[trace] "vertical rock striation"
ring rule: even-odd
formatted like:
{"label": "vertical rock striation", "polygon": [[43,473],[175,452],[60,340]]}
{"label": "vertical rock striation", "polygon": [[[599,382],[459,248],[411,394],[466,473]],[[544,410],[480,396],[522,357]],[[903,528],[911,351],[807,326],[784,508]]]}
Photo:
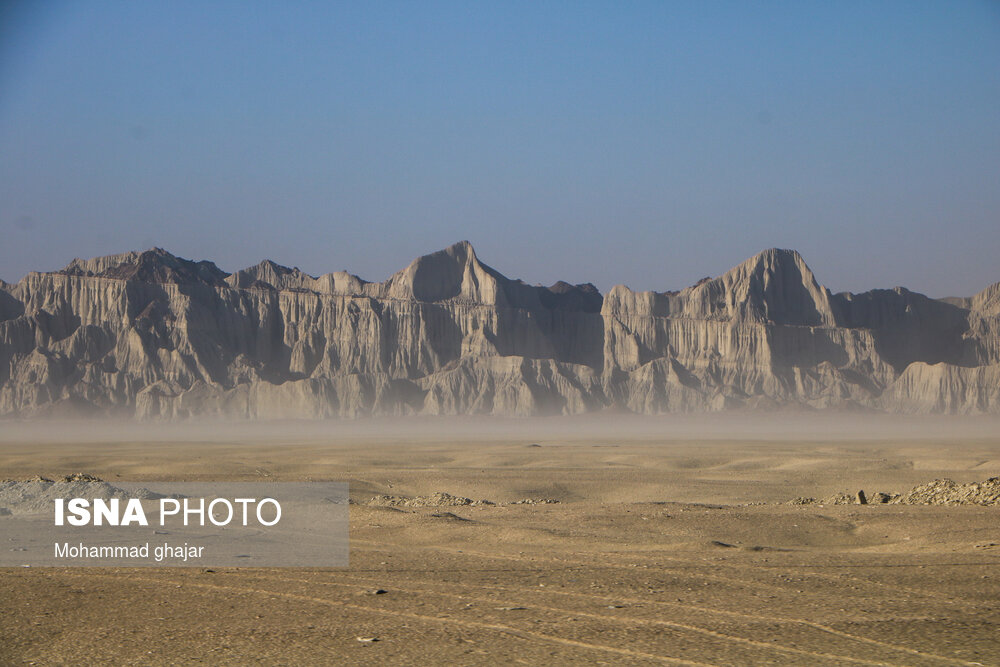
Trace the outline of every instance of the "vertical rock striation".
{"label": "vertical rock striation", "polygon": [[158,249],[71,262],[62,272],[29,274],[17,284],[0,283],[0,416],[93,413],[164,419],[208,415],[253,418],[313,418],[424,414],[524,415],[584,412],[612,408],[644,413],[792,406],[806,408],[863,408],[899,412],[1000,413],[1000,282],[973,297],[934,300],[902,288],[833,295],[821,285],[796,251],[769,249],[718,277],[677,292],[636,292],[619,285],[603,296],[591,285],[532,286],[506,277],[480,261],[468,242],[419,258],[384,282],[374,284],[342,271],[317,277],[267,261],[229,275],[208,261],[192,262]]}

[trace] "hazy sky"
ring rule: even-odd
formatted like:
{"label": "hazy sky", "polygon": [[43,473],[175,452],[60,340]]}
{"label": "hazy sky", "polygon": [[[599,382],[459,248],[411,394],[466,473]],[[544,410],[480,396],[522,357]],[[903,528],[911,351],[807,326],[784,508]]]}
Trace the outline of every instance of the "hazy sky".
{"label": "hazy sky", "polygon": [[559,280],[662,290],[683,287],[772,246],[798,248],[823,283],[835,291],[904,285],[935,296],[968,295],[1000,279],[1000,1],[584,2],[7,2],[0,4],[0,278],[17,281],[26,271],[58,269],[75,256],[92,256],[159,245],[185,257],[211,259],[230,272],[266,257],[315,273],[344,269],[381,281],[416,256],[469,238],[483,260],[509,276],[547,284]]}

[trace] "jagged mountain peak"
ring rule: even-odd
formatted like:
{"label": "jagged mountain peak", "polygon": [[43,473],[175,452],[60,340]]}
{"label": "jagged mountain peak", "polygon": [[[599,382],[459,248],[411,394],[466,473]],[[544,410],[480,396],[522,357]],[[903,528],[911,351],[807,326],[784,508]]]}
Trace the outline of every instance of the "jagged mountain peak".
{"label": "jagged mountain peak", "polygon": [[[445,265],[449,265],[482,269],[488,268],[480,261],[472,244],[468,240],[463,240],[437,251],[419,257],[413,260],[407,270],[411,269],[418,270],[431,266],[440,268]],[[498,273],[491,269],[492,273]]]}
{"label": "jagged mountain peak", "polygon": [[549,308],[596,313],[600,312],[603,302],[603,297],[598,289],[592,283],[585,283],[574,285],[561,280],[546,288],[541,288],[540,297],[542,304]]}
{"label": "jagged mountain peak", "polygon": [[279,264],[270,259],[264,259],[252,268],[260,270],[269,270],[281,274],[286,274],[298,271],[298,269]]}
{"label": "jagged mountain peak", "polygon": [[703,308],[717,314],[723,314],[728,318],[783,324],[811,326],[833,326],[837,322],[831,305],[829,292],[819,284],[811,270],[798,252],[790,249],[770,248],[757,254],[713,280],[704,281],[690,289],[692,301],[700,301]]}
{"label": "jagged mountain peak", "polygon": [[751,275],[774,274],[785,272],[794,275],[796,271],[803,280],[815,282],[814,275],[799,252],[793,249],[769,248],[758,253],[723,274],[719,279],[724,279],[728,276],[740,278]]}
{"label": "jagged mountain peak", "polygon": [[467,240],[460,240],[445,248],[438,252],[443,252],[456,254],[463,253],[470,255],[475,258],[475,250],[471,242]]}
{"label": "jagged mountain peak", "polygon": [[577,290],[590,294],[600,294],[600,292],[596,286],[591,283],[582,283],[574,285],[564,281],[560,280],[547,288],[550,291],[556,293],[564,293]]}
{"label": "jagged mountain peak", "polygon": [[749,261],[766,261],[770,262],[777,261],[789,261],[802,262],[803,258],[797,250],[788,248],[771,247],[763,250],[751,257]]}
{"label": "jagged mountain peak", "polygon": [[243,288],[271,288],[280,290],[291,289],[312,289],[316,281],[315,277],[303,272],[296,267],[288,267],[277,263],[269,259],[265,259],[255,265],[238,271],[228,277],[226,282],[232,287]]}
{"label": "jagged mountain peak", "polygon": [[804,326],[836,326],[836,317],[830,302],[830,292],[820,285],[800,254],[794,250],[771,248],[757,254],[715,278],[705,278],[680,291],[636,293],[625,286],[616,286],[609,291],[606,301],[612,309],[643,303],[645,308],[658,316]]}
{"label": "jagged mountain peak", "polygon": [[211,260],[193,261],[179,257],[159,247],[155,247],[144,251],[135,251],[85,260],[75,259],[60,272],[69,275],[81,275],[151,283],[174,284],[199,284],[213,286],[223,286],[229,274],[221,270]]}
{"label": "jagged mountain peak", "polygon": [[132,251],[107,255],[86,259],[75,257],[59,272],[72,275],[97,275],[109,268],[126,263],[135,263],[144,252],[153,254],[168,253],[161,248],[155,247],[145,251]]}
{"label": "jagged mountain peak", "polygon": [[388,281],[390,293],[411,296],[419,301],[441,301],[457,298],[482,303],[495,303],[500,293],[499,284],[507,282],[507,278],[479,260],[471,243],[467,241],[460,241],[446,248],[417,258],[405,269],[392,276]]}
{"label": "jagged mountain peak", "polygon": [[971,298],[971,307],[982,315],[995,316],[1000,316],[1000,282],[997,282],[983,290]]}

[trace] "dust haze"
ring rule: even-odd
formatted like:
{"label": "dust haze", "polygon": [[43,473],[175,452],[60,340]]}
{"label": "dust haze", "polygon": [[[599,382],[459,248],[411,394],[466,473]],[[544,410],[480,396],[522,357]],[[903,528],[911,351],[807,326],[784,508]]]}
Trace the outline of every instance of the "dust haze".
{"label": "dust haze", "polygon": [[0,571],[4,590],[19,603],[0,607],[0,655],[11,662],[109,664],[225,664],[346,662],[352,664],[671,664],[886,665],[997,664],[1000,539],[996,521],[1000,494],[1000,438],[996,418],[910,417],[848,413],[775,413],[648,417],[616,415],[522,419],[468,418],[329,421],[134,423],[105,421],[7,422],[0,436],[0,470],[10,478],[88,473],[107,480],[347,481],[352,502],[350,567],[326,569],[218,569],[26,568]]}

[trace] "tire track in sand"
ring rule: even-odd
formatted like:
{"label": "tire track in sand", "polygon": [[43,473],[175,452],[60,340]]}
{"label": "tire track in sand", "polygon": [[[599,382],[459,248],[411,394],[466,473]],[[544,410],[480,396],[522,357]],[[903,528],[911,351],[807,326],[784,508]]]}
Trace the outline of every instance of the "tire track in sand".
{"label": "tire track in sand", "polygon": [[[953,664],[973,667],[977,664],[965,661],[853,634],[805,619],[789,617],[768,616],[768,618],[777,622],[793,623],[808,626],[836,636],[890,649],[925,658]],[[692,610],[754,620],[761,620],[759,616],[695,605],[637,598],[597,596],[592,594],[557,591],[548,591],[553,594],[580,596],[611,601],[626,601],[645,604],[650,603],[659,605],[686,608]],[[467,549],[461,550],[435,546],[421,546],[416,548],[448,552],[458,555],[471,555],[489,559],[511,560],[519,562],[527,562],[522,557],[473,551]],[[790,594],[787,588],[766,583],[699,572],[697,576],[736,584],[746,587],[762,587]],[[597,564],[588,561],[531,556],[535,560],[592,567],[609,567],[624,570],[626,566],[603,563]],[[401,545],[385,544],[376,546],[388,546],[403,548]],[[357,540],[367,544],[377,544],[369,541]],[[527,587],[520,590],[535,590]]]}
{"label": "tire track in sand", "polygon": [[[631,658],[676,665],[685,665],[691,667],[722,667],[714,664],[642,652],[613,646],[579,641],[499,624],[487,623],[451,618],[444,618],[394,610],[383,609],[311,596],[264,589],[228,586],[198,582],[138,577],[129,577],[123,581],[140,582],[157,586],[168,585],[197,588],[205,590],[274,597],[338,608],[348,608],[380,615],[391,616],[442,625],[462,626],[482,630],[488,630],[524,639],[531,639],[573,647],[616,654]],[[123,577],[110,574],[88,574],[62,573],[66,576],[112,578],[121,583]]]}
{"label": "tire track in sand", "polygon": [[[838,663],[848,662],[879,667],[894,667],[894,663],[869,660],[847,656],[803,649],[754,640],[736,635],[732,635],[699,626],[664,620],[614,616],[558,607],[551,607],[530,603],[526,608],[546,611],[565,615],[585,617],[603,621],[629,625],[660,626],[692,632],[771,651],[776,651],[832,660]],[[393,589],[420,595],[434,595],[462,600],[475,600],[487,604],[502,604],[503,602],[473,595],[449,593],[427,589],[408,588],[394,585]],[[291,578],[276,576],[261,576],[258,578],[286,583],[300,583],[306,585],[324,585],[357,588],[357,584]],[[484,586],[483,588],[505,592],[517,591],[532,592],[543,594],[557,591],[541,591],[534,589]],[[367,584],[371,580],[357,578]],[[617,601],[627,601],[620,598],[613,598]],[[941,658],[951,663],[951,659]],[[933,657],[926,654],[920,654],[926,657]]]}
{"label": "tire track in sand", "polygon": [[[943,594],[849,575],[841,577],[830,574],[815,572],[799,572],[799,576],[809,576],[836,583],[850,581],[882,589],[922,596],[954,606],[959,606],[974,611],[980,610],[984,604],[950,598]],[[648,554],[628,554],[627,559],[633,561],[645,559],[647,567],[650,563],[661,569],[674,572],[685,570],[696,570],[707,567],[721,567],[738,570],[757,571],[765,568],[734,563],[711,562],[703,565],[691,563],[687,560],[669,556],[656,556]],[[753,579],[735,578],[713,573],[698,572],[698,576],[719,581],[758,588],[765,588],[786,594],[793,594],[787,587]],[[577,566],[631,569],[631,565],[616,564],[605,561],[597,562],[585,559],[555,558],[533,555],[530,559]],[[414,548],[434,550],[457,554],[469,554],[487,558],[525,562],[523,557],[484,552],[467,549],[462,550],[436,546],[422,545]],[[380,546],[390,546],[402,549],[402,545],[351,539],[353,548],[354,543],[374,545],[377,552]],[[823,592],[795,591],[794,595],[820,597],[826,596]],[[657,562],[664,560],[682,564],[686,567],[673,567]],[[795,565],[772,565],[765,569],[795,568]],[[579,556],[584,554],[574,553],[570,555]]]}

